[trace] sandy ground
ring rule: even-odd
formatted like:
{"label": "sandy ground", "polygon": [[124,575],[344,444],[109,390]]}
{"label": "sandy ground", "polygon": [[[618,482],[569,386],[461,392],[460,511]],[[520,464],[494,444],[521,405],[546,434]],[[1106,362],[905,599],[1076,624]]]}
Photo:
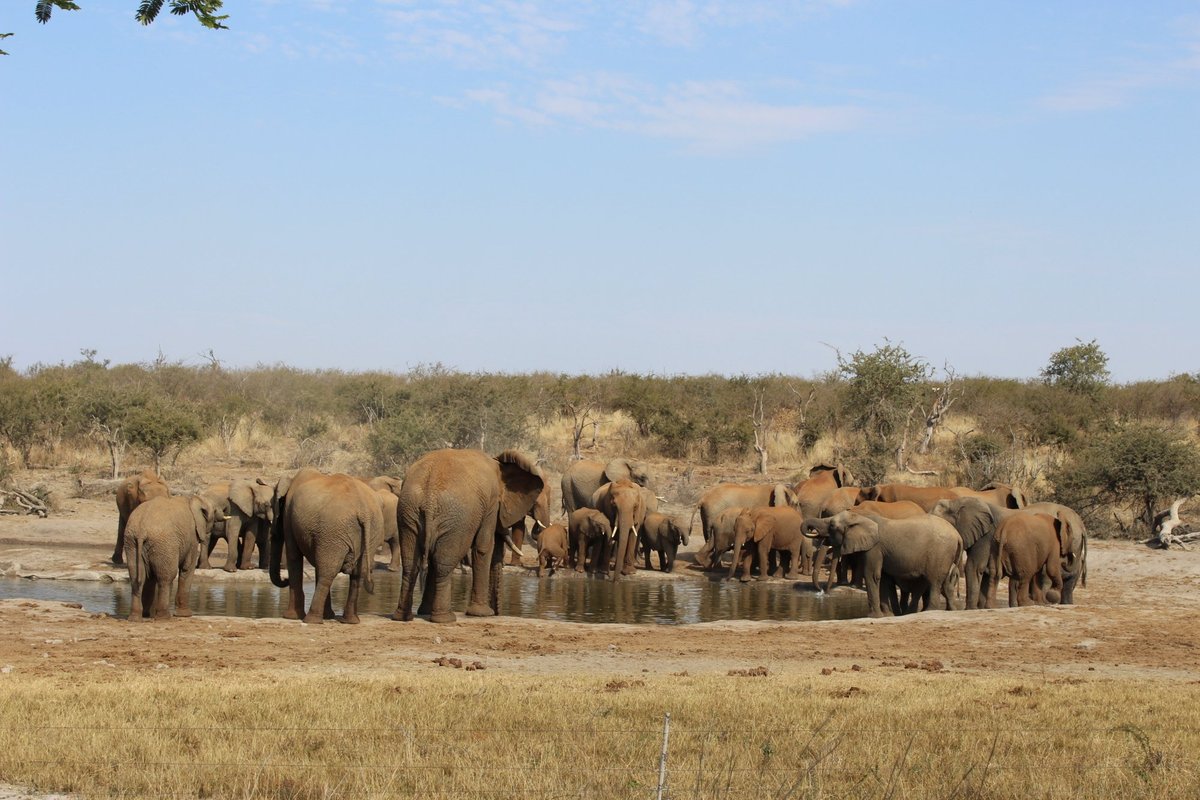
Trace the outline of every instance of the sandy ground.
{"label": "sandy ground", "polygon": [[[437,669],[434,660],[444,656],[482,664],[486,669],[549,673],[705,673],[764,666],[775,672],[819,673],[822,669],[889,668],[953,669],[966,672],[1053,673],[1066,676],[1200,681],[1200,551],[1158,551],[1128,542],[1092,542],[1088,586],[1076,590],[1077,605],[968,612],[930,612],[899,618],[811,622],[728,621],[678,626],[592,625],[511,618],[469,619],[447,626],[421,621],[399,623],[382,616],[365,617],[359,626],[201,616],[164,623],[131,623],[61,603],[9,600],[0,602],[0,673],[62,671],[78,674],[175,667],[324,672],[371,674],[404,669]],[[115,509],[110,498],[66,500],[50,518],[0,516],[0,574],[62,579],[125,578],[107,562],[115,532]],[[673,579],[688,580],[690,570],[681,564]],[[263,580],[264,573],[239,573],[239,579]],[[218,569],[205,579],[226,579]],[[336,642],[337,660],[328,656]],[[641,580],[662,578],[639,573]],[[527,548],[526,564],[535,563]]]}

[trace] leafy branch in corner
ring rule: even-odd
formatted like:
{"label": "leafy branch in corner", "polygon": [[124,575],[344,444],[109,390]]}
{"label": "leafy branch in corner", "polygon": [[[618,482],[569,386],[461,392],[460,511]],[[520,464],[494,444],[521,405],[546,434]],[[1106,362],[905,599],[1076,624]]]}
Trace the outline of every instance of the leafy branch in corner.
{"label": "leafy branch in corner", "polygon": [[[215,30],[228,28],[224,23],[228,16],[216,13],[222,9],[223,0],[165,0],[141,0],[135,13],[135,20],[144,26],[153,23],[164,6],[168,4],[170,13],[177,16],[193,14],[203,27]],[[37,0],[35,7],[35,17],[39,23],[45,24],[50,20],[54,9],[69,11],[80,10],[80,6],[72,0]],[[0,39],[11,37],[12,33],[0,33]],[[6,51],[0,50],[0,55],[8,55]]]}

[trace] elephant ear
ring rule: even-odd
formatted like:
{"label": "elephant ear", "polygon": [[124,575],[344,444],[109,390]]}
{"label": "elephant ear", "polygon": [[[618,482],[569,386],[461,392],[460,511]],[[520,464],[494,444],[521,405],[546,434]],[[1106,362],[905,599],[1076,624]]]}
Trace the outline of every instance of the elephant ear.
{"label": "elephant ear", "polygon": [[773,538],[775,529],[775,519],[771,515],[764,514],[754,516],[754,525],[751,537],[752,541],[757,542],[761,541],[769,536]]}
{"label": "elephant ear", "polygon": [[251,484],[247,481],[235,481],[230,484],[228,495],[229,501],[248,518],[253,516],[255,507],[254,498],[254,491]]}
{"label": "elephant ear", "polygon": [[854,485],[854,478],[851,472],[845,467],[839,464],[834,469],[834,477],[835,481],[839,487]]}
{"label": "elephant ear", "polygon": [[848,513],[844,519],[845,531],[841,553],[846,554],[862,552],[869,550],[877,544],[879,539],[879,527],[877,522],[862,516]]}
{"label": "elephant ear", "polygon": [[617,458],[609,461],[605,466],[604,471],[608,482],[614,482],[620,480],[634,480],[629,460],[622,458]]}
{"label": "elephant ear", "polygon": [[990,505],[975,498],[965,498],[956,502],[958,506],[958,511],[955,522],[955,526],[963,540],[964,549],[968,549],[994,530],[996,525],[996,520],[991,510]]}
{"label": "elephant ear", "polygon": [[543,476],[535,461],[523,453],[516,451],[505,451],[494,458],[500,465],[501,481],[501,491],[499,517],[501,527],[509,528],[522,521],[533,507],[545,484]]}
{"label": "elephant ear", "polygon": [[189,504],[193,519],[194,531],[197,541],[203,543],[207,539],[211,521],[215,512],[215,508],[208,499],[200,495],[193,495],[190,499]]}
{"label": "elephant ear", "polygon": [[1054,529],[1059,542],[1060,557],[1066,558],[1070,555],[1071,547],[1071,529],[1068,522],[1059,517],[1054,517]]}
{"label": "elephant ear", "polygon": [[250,485],[252,493],[254,506],[254,513],[261,517],[264,517],[269,520],[272,518],[272,499],[274,491],[274,486],[260,478]]}

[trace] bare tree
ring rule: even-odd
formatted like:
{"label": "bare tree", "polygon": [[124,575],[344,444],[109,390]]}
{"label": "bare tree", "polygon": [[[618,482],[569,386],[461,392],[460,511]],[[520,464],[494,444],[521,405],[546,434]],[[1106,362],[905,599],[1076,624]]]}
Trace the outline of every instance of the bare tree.
{"label": "bare tree", "polygon": [[927,454],[937,427],[941,425],[946,414],[957,399],[962,396],[962,389],[955,371],[948,365],[943,368],[947,377],[941,386],[933,387],[934,397],[933,402],[927,412],[922,406],[921,411],[925,418],[925,430],[921,443],[918,448],[918,454]]}
{"label": "bare tree", "polygon": [[754,448],[758,456],[758,474],[766,474],[768,462],[767,438],[769,433],[769,422],[765,416],[764,401],[767,387],[761,386],[754,390],[754,404],[751,415],[754,434]]}

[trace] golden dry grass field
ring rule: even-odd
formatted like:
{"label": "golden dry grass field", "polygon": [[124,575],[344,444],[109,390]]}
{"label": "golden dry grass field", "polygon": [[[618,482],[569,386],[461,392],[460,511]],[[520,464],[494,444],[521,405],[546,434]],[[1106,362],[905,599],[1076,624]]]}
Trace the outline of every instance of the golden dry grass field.
{"label": "golden dry grass field", "polygon": [[[502,617],[443,626],[368,616],[357,626],[204,616],[140,625],[53,601],[0,600],[0,782],[83,797],[540,797],[655,798],[664,714],[671,713],[668,798],[1062,798],[1180,798],[1200,796],[1200,552],[1151,551],[1131,542],[1092,542],[1088,587],[1077,591],[1077,606],[924,613],[902,618],[824,622],[721,621],[683,626],[592,625]],[[0,517],[0,568],[38,574],[105,569],[116,521],[111,496],[87,497],[64,498],[50,518]],[[688,479],[702,486],[726,476],[708,473]],[[682,557],[673,580],[694,579]]]}

